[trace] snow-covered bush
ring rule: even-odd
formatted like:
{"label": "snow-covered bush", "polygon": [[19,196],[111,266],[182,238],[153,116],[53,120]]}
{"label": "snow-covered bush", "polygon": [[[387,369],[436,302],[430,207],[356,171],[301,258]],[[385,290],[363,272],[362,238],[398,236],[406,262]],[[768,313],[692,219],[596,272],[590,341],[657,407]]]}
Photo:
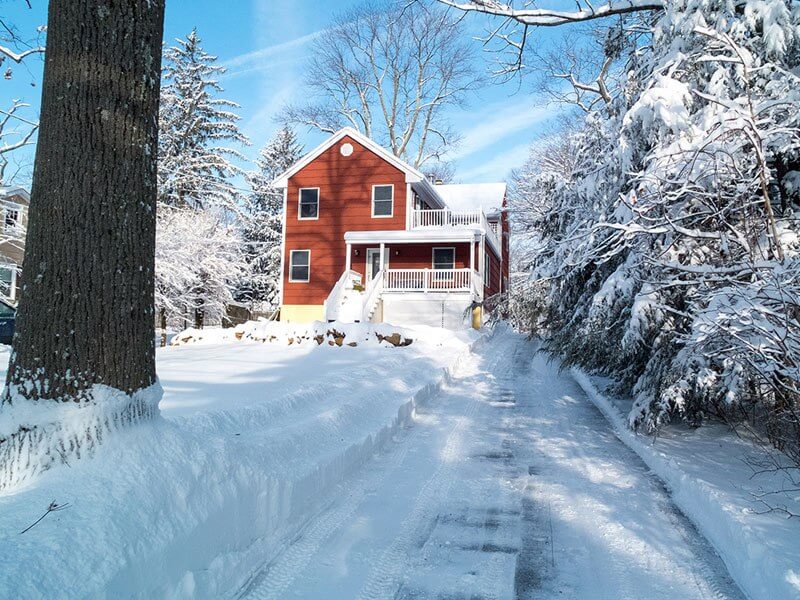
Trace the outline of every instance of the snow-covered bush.
{"label": "snow-covered bush", "polygon": [[549,348],[562,354],[567,362],[614,376],[636,398],[629,422],[649,432],[677,417],[696,424],[709,414],[755,418],[765,425],[773,442],[800,457],[798,317],[798,225],[794,214],[800,207],[796,182],[800,164],[800,6],[795,2],[764,0],[733,3],[722,0],[678,0],[653,14],[647,45],[630,38],[617,69],[619,95],[588,113],[581,128],[566,132],[558,143],[574,157],[566,169],[553,169],[536,154],[516,176],[512,208],[515,226],[526,242],[528,281],[516,288],[535,299],[517,305],[535,313],[524,318],[543,334]]}

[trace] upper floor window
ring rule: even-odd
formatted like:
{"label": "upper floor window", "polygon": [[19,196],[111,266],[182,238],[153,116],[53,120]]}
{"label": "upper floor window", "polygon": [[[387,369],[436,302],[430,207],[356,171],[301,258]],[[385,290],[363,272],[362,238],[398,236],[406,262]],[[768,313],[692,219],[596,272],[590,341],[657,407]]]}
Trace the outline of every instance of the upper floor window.
{"label": "upper floor window", "polygon": [[309,282],[310,278],[310,250],[292,250],[290,253],[289,278],[289,282]]}
{"label": "upper floor window", "polygon": [[393,217],[393,195],[394,185],[373,185],[372,212],[372,217]]}
{"label": "upper floor window", "polygon": [[298,218],[302,220],[305,219],[317,219],[319,216],[319,188],[301,188],[299,194],[299,209]]}
{"label": "upper floor window", "polygon": [[4,224],[4,228],[6,231],[15,229],[19,226],[20,222],[20,211],[18,208],[7,206],[5,209]]}

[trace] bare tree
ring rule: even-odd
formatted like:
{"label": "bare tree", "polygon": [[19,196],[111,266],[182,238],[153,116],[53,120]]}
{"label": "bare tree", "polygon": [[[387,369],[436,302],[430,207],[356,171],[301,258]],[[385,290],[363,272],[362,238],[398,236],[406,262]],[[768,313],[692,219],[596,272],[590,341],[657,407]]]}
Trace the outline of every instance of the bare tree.
{"label": "bare tree", "polygon": [[30,106],[18,100],[13,100],[10,108],[6,110],[0,109],[0,185],[14,179],[16,174],[9,176],[7,170],[12,163],[12,155],[20,149],[33,143],[33,137],[38,129],[39,124],[18,114],[22,110]]}
{"label": "bare tree", "polygon": [[114,428],[155,414],[160,393],[155,376],[153,324],[155,216],[158,115],[164,0],[72,0],[50,3],[48,19],[49,36],[42,93],[41,126],[35,161],[26,252],[27,275],[18,310],[13,352],[0,407],[3,417],[0,432],[0,488],[8,487],[70,457],[85,455]]}
{"label": "bare tree", "polygon": [[[43,40],[43,35],[46,30],[43,26],[36,28],[35,36],[28,38],[21,34],[17,27],[6,19],[0,16],[0,67],[3,67],[3,76],[7,79],[11,78],[13,70],[11,66],[4,66],[5,61],[9,61],[19,65],[26,59],[33,56],[42,56],[45,51]],[[30,2],[26,0],[28,8],[30,8]]]}
{"label": "bare tree", "polygon": [[515,8],[512,3],[501,2],[497,0],[437,0],[442,3],[469,12],[474,12],[503,17],[529,27],[551,27],[584,22],[649,10],[663,10],[667,4],[666,0],[613,0],[597,5],[593,5],[587,0],[577,0],[575,10],[564,10],[557,7],[549,8]]}
{"label": "bare tree", "polygon": [[462,59],[467,51],[460,23],[447,11],[439,8],[393,1],[363,4],[340,15],[335,24],[315,45],[307,82],[317,101],[304,106],[289,107],[286,116],[289,121],[310,126],[325,132],[332,132],[347,124],[386,144],[394,154],[416,167],[437,161],[459,140],[444,118],[445,108],[464,103],[466,92],[476,84],[477,76],[469,61]]}

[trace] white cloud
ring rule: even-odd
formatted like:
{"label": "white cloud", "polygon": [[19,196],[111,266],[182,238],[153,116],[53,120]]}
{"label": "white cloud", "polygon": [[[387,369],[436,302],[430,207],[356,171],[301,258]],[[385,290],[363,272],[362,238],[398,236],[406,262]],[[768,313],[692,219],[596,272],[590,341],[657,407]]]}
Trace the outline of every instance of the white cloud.
{"label": "white cloud", "polygon": [[488,161],[480,163],[471,168],[460,168],[458,179],[462,179],[466,183],[482,182],[487,180],[496,181],[503,181],[508,175],[511,170],[522,165],[527,157],[530,150],[530,143],[522,143],[511,148],[498,155],[494,155],[492,159]]}
{"label": "white cloud", "polygon": [[253,63],[258,63],[268,59],[276,57],[298,48],[319,37],[325,30],[320,30],[288,41],[276,44],[236,56],[223,62],[222,66],[231,69],[239,67],[252,67],[246,71],[258,70],[258,66],[252,68]]}
{"label": "white cloud", "polygon": [[505,102],[499,102],[491,104],[478,111],[471,111],[468,116],[470,122],[479,124],[471,128],[462,127],[466,132],[459,147],[448,156],[450,160],[459,160],[485,150],[506,138],[518,135],[526,130],[547,120],[556,114],[557,109],[545,106],[535,106],[529,98],[520,100],[513,104]]}

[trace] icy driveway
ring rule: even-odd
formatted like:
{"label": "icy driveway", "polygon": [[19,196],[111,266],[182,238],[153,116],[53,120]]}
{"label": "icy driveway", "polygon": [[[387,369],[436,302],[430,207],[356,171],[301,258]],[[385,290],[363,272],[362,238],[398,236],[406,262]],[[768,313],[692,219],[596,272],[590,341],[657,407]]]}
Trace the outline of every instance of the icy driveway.
{"label": "icy driveway", "polygon": [[331,507],[310,522],[302,534],[277,558],[257,571],[241,595],[254,598],[606,598],[742,598],[718,557],[696,530],[676,511],[661,484],[617,438],[571,377],[533,352],[532,346],[516,335],[503,332],[467,360],[451,385],[418,412],[416,426],[405,432],[388,451],[367,465],[357,476],[345,482]]}

